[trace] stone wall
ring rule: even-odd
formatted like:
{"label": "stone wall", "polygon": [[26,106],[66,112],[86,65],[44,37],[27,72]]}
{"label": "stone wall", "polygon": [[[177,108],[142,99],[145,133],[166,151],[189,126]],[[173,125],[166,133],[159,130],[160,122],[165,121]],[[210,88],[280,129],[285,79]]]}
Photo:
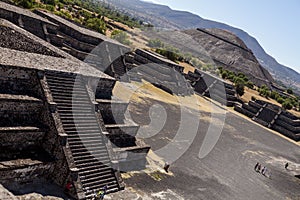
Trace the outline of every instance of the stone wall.
{"label": "stone wall", "polygon": [[260,100],[251,101],[247,104],[242,104],[242,106],[236,105],[235,110],[251,118],[258,123],[262,125],[272,129],[296,141],[300,141],[300,119],[288,112],[283,110],[279,106]]}
{"label": "stone wall", "polygon": [[225,105],[229,106],[233,106],[235,104],[233,103],[237,101],[236,93],[233,85],[230,84],[225,82],[219,78],[214,76],[207,73],[202,72],[196,69],[194,73],[190,72],[185,76],[198,94],[206,96],[215,100]]}
{"label": "stone wall", "polygon": [[125,67],[130,80],[142,81],[140,80],[143,79],[151,83],[155,86],[171,94],[182,95],[184,96],[193,94],[193,90],[184,76],[183,71],[183,67],[180,66],[152,52],[145,51],[145,50],[138,49],[133,52],[125,55],[124,57]]}
{"label": "stone wall", "polygon": [[34,14],[29,11],[21,9],[15,6],[7,4],[3,2],[0,2],[0,18],[6,19],[7,20],[17,25],[39,37],[45,40],[47,39],[48,32],[47,29],[49,29],[49,32],[55,32],[57,26],[47,20],[43,19],[37,15]]}
{"label": "stone wall", "polygon": [[41,91],[36,83],[38,82],[37,73],[37,71],[24,68],[14,67],[1,66],[0,69],[0,85],[1,83],[0,93],[10,94],[27,95],[40,99],[42,95]]}
{"label": "stone wall", "polygon": [[49,177],[49,173],[53,167],[52,163],[33,162],[32,164],[28,163],[28,165],[17,164],[17,166],[12,166],[5,169],[0,169],[0,181],[5,187],[9,188],[13,187],[13,184],[20,183],[25,184],[45,177]]}
{"label": "stone wall", "polygon": [[6,148],[13,149],[28,149],[29,147],[36,146],[40,146],[45,135],[45,133],[43,130],[35,129],[29,129],[31,128],[23,129],[4,128],[0,128],[0,149]]}

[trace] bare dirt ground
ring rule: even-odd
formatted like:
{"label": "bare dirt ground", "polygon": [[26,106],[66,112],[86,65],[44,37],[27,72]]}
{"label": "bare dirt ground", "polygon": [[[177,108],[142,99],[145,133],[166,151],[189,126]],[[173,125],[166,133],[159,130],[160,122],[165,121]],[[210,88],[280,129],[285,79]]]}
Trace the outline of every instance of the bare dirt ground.
{"label": "bare dirt ground", "polygon": [[[173,140],[181,122],[179,104],[173,98],[169,98],[168,94],[161,95],[159,90],[148,85],[135,83],[135,87],[129,89],[135,91],[133,95],[123,88],[120,97],[129,100],[132,120],[143,127],[152,122],[149,111],[153,105],[160,104],[166,111],[168,117],[164,127],[156,134],[144,140],[152,147],[152,151],[148,158],[149,164],[146,171],[123,174],[127,189],[119,193],[108,195],[106,199],[151,199],[155,200],[170,199],[209,199],[285,199],[300,200],[300,180],[294,176],[300,173],[300,156],[299,145],[247,119],[236,114],[232,110],[224,108],[226,112],[226,117],[222,133],[213,150],[204,158],[199,158],[199,152],[210,125],[217,123],[210,118],[215,111],[210,109],[211,102],[202,99],[197,107],[187,105],[185,109],[189,112],[188,119],[191,123],[198,119],[200,123],[194,141],[180,158],[171,164],[170,173],[166,174],[162,168],[168,158],[155,156],[157,152]],[[268,177],[254,171],[254,166],[257,161],[268,168]],[[283,166],[287,161],[291,167],[286,171]],[[200,112],[200,117],[194,113],[196,107]],[[116,89],[114,94],[119,94]]]}

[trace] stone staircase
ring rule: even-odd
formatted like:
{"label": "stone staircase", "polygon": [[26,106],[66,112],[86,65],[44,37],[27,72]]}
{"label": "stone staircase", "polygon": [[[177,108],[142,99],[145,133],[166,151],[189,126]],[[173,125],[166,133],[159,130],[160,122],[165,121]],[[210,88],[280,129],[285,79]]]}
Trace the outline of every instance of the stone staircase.
{"label": "stone staircase", "polygon": [[67,140],[76,166],[79,170],[79,178],[84,192],[87,198],[95,191],[98,191],[106,185],[108,186],[108,192],[113,192],[123,188],[121,188],[112,165],[110,157],[107,149],[105,137],[99,125],[95,112],[94,105],[91,103],[89,95],[84,84],[81,79],[72,74],[53,72],[46,72],[46,78],[55,103],[57,104],[57,108],[61,121],[64,130],[67,135]]}

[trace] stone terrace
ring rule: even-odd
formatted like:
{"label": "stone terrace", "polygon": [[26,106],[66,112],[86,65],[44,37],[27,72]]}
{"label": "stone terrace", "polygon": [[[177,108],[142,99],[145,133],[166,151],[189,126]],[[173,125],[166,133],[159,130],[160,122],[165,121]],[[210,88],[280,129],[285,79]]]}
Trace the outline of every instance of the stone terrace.
{"label": "stone terrace", "polygon": [[[122,157],[122,166],[128,163],[139,168],[145,166],[145,158],[150,147],[139,141],[135,137],[138,126],[128,125],[124,122],[105,124],[103,119],[109,122],[109,117],[114,117],[109,114],[112,103],[119,112],[119,116],[125,115],[124,104],[111,100],[112,90],[115,83],[115,79],[57,48],[8,21],[1,19],[0,24],[0,63],[1,67],[0,74],[1,87],[0,92],[0,116],[1,120],[0,129],[1,152],[0,159],[1,164],[6,166],[11,162],[11,167],[1,168],[1,183],[13,190],[18,190],[13,183],[24,183],[42,178],[49,178],[62,187],[70,180],[74,186],[70,194],[79,199],[89,198],[93,189],[98,190],[107,184],[110,193],[124,188],[119,171],[118,155],[128,152],[135,152],[136,157]],[[10,41],[18,40],[10,50]],[[132,128],[123,132],[119,130],[124,127]],[[113,146],[110,142],[115,142],[117,147]],[[27,173],[22,173],[22,168]]]}
{"label": "stone terrace", "polygon": [[296,141],[300,141],[300,120],[299,118],[284,110],[280,107],[273,104],[268,103],[264,101],[257,100],[255,101],[251,101],[247,104],[245,103],[241,105],[236,105],[235,110],[247,116],[256,122],[262,125],[272,129]]}

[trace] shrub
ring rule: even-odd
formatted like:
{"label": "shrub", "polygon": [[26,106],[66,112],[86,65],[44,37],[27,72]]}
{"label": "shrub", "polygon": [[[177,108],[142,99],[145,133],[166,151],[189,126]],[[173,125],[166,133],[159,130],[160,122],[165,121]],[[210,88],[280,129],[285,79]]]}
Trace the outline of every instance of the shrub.
{"label": "shrub", "polygon": [[222,78],[225,79],[228,77],[228,73],[225,71],[223,71],[222,74]]}
{"label": "shrub", "polygon": [[235,86],[237,94],[240,96],[243,96],[245,92],[244,89],[244,82],[243,81],[240,81],[236,82]]}
{"label": "shrub", "polygon": [[[251,89],[254,89],[254,83],[250,81],[247,81],[246,84],[247,87]],[[245,79],[244,80],[245,82]]]}
{"label": "shrub", "polygon": [[293,90],[290,88],[288,90],[287,88],[287,93],[290,94],[294,94]]}
{"label": "shrub", "polygon": [[282,104],[284,101],[285,100],[281,97],[279,97],[276,99],[278,103]]}
{"label": "shrub", "polygon": [[183,57],[179,54],[179,50],[173,47],[169,46],[165,47],[167,48],[160,49],[162,48],[156,49],[156,52],[164,56],[173,61],[176,61],[180,59],[181,58]]}
{"label": "shrub", "polygon": [[278,98],[279,98],[279,94],[275,91],[272,91],[270,95],[270,99],[271,98],[275,100]]}
{"label": "shrub", "polygon": [[33,6],[35,2],[35,0],[15,0],[16,5],[20,6],[24,8],[31,9]]}
{"label": "shrub", "polygon": [[56,1],[54,0],[43,0],[43,3],[48,4],[54,6],[56,5]]}
{"label": "shrub", "polygon": [[287,100],[282,103],[282,107],[288,110],[291,110],[293,107],[292,103],[288,100]]}
{"label": "shrub", "polygon": [[114,30],[111,35],[111,38],[116,40],[123,44],[128,45],[132,44],[131,43],[129,40],[129,38],[127,34],[123,31],[119,30]]}
{"label": "shrub", "polygon": [[105,22],[98,18],[91,18],[89,19],[88,19],[86,23],[87,23],[86,25],[87,27],[97,31],[100,33],[105,35],[106,31],[106,24]]}
{"label": "shrub", "polygon": [[235,75],[233,74],[229,74],[228,77],[229,80],[233,82],[234,82]]}
{"label": "shrub", "polygon": [[147,45],[152,48],[163,48],[165,45],[164,44],[161,40],[157,39],[152,39],[150,40],[149,40]]}

